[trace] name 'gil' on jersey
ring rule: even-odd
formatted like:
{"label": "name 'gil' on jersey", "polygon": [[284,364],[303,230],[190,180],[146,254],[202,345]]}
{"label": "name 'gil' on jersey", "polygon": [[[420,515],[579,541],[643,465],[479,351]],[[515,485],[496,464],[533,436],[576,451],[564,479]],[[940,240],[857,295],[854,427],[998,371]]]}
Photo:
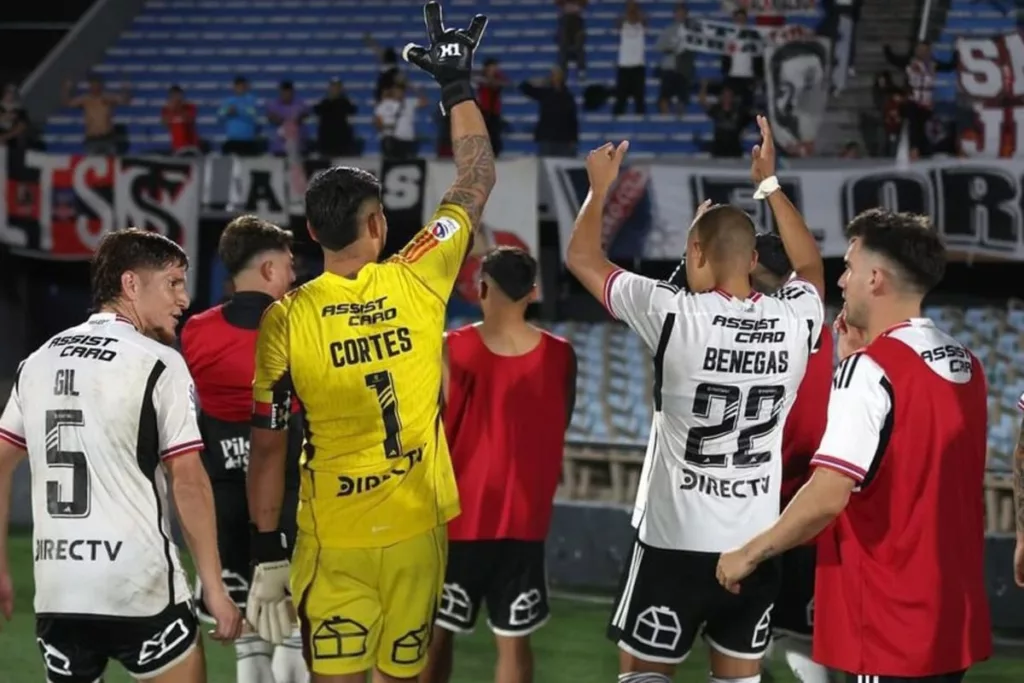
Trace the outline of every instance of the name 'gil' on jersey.
{"label": "name 'gil' on jersey", "polygon": [[771,525],[777,517],[781,480],[781,438],[784,422],[822,326],[824,311],[818,292],[807,282],[793,278],[774,296],[753,295],[742,301],[717,290],[696,295],[626,271],[615,271],[605,286],[607,308],[637,332],[654,355],[654,417],[633,518],[643,542],[656,547],[704,552],[722,552],[739,546]]}

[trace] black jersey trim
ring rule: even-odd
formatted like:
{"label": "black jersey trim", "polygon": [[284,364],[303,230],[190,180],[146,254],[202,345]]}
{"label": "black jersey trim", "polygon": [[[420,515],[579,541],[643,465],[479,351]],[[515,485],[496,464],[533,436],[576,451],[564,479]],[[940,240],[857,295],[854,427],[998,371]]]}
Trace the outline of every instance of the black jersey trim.
{"label": "black jersey trim", "polygon": [[139,468],[150,482],[157,510],[157,526],[164,542],[164,554],[168,571],[168,587],[169,605],[175,604],[174,578],[174,566],[171,549],[171,541],[164,528],[164,519],[165,513],[156,481],[157,470],[160,466],[159,429],[154,396],[157,383],[167,366],[159,359],[155,364],[147,381],[139,417],[138,438],[136,449],[136,457]]}
{"label": "black jersey trim", "polygon": [[667,350],[674,326],[676,313],[668,313],[663,323],[656,352],[654,358],[654,379],[653,392],[654,408],[655,412],[661,411],[662,407],[662,397],[664,362],[664,357]]}
{"label": "black jersey trim", "polygon": [[877,474],[890,441],[894,424],[895,400],[893,388],[887,377],[883,376],[879,381],[881,387],[888,394],[890,406],[879,432],[879,438],[876,450],[872,458],[871,463],[860,485],[861,490],[867,487]]}
{"label": "black jersey trim", "polygon": [[848,389],[851,383],[857,366],[863,353],[855,353],[842,361],[839,366],[834,376],[832,385],[834,389]]}

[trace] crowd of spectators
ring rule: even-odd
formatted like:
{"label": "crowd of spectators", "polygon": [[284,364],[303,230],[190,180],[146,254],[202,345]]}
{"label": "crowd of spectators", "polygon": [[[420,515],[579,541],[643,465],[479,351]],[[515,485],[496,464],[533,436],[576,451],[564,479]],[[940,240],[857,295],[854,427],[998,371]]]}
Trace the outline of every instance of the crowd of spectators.
{"label": "crowd of spectators", "polygon": [[[538,105],[534,137],[541,156],[575,156],[578,146],[582,111],[609,111],[614,117],[648,113],[647,79],[657,79],[656,112],[680,117],[690,112],[694,98],[713,126],[704,147],[714,157],[738,157],[746,153],[741,140],[754,123],[754,112],[765,110],[765,67],[762,55],[730,50],[720,57],[721,71],[718,79],[697,79],[697,55],[686,41],[690,10],[681,2],[667,22],[654,26],[637,0],[624,0],[617,24],[618,42],[614,83],[598,83],[587,79],[587,0],[553,0],[559,9],[554,33],[559,59],[547,75],[515,84],[503,73],[499,61],[491,56],[480,65],[477,96],[496,150],[500,155],[503,137],[512,127],[502,114],[502,94],[513,87]],[[281,81],[275,98],[263,103],[252,93],[246,77],[235,77],[231,94],[215,110],[223,136],[218,152],[242,156],[355,156],[366,152],[404,159],[426,152],[446,156],[451,153],[446,123],[424,92],[410,85],[395,47],[383,46],[367,35],[364,43],[380,64],[373,101],[368,112],[348,95],[340,78],[327,81],[323,95],[315,104],[300,100],[291,81]],[[865,138],[871,155],[894,155],[902,133],[907,130],[913,159],[939,151],[957,153],[957,135],[938,136],[932,123],[936,105],[933,94],[936,74],[955,69],[956,63],[935,61],[928,43],[922,42],[908,55],[898,55],[886,46],[885,54],[895,71],[879,72],[874,85],[875,114],[866,118]],[[126,127],[117,123],[117,109],[133,101],[130,89],[109,87],[93,75],[79,94],[70,82],[63,91],[63,105],[81,110],[84,127],[83,150],[90,154],[123,154],[130,148]],[[179,85],[170,86],[160,118],[170,144],[164,153],[189,156],[214,151],[211,141],[200,139],[197,127],[198,108]],[[0,104],[0,143],[23,148],[41,145],[41,138],[21,107],[16,86],[7,86]],[[379,138],[379,149],[366,149],[350,119],[359,113],[370,113]],[[752,25],[745,0],[722,2],[739,28]],[[970,104],[961,102],[953,119],[960,129],[973,126]],[[784,16],[757,16],[757,24],[786,22]],[[813,144],[784,151],[794,155],[813,154]],[[858,145],[845,145],[840,156],[860,154]]]}

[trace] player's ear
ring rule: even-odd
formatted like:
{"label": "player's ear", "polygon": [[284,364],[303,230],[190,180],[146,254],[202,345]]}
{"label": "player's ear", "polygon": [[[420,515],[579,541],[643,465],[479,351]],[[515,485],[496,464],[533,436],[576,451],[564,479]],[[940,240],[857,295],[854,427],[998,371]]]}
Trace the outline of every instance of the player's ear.
{"label": "player's ear", "polygon": [[533,303],[537,301],[539,296],[539,292],[538,288],[535,283],[531,288],[531,289],[527,296],[527,303]]}
{"label": "player's ear", "polygon": [[121,287],[123,295],[126,299],[133,301],[138,298],[138,292],[140,288],[140,282],[138,274],[133,271],[124,271],[121,276]]}
{"label": "player's ear", "polygon": [[272,259],[266,258],[259,264],[259,269],[262,279],[269,282],[274,280],[274,264]]}
{"label": "player's ear", "polygon": [[753,273],[757,266],[759,261],[759,255],[755,248],[752,255],[748,271],[748,273]]}
{"label": "player's ear", "polygon": [[307,220],[306,229],[307,227],[307,232],[312,241],[319,244],[319,241],[311,224]]}

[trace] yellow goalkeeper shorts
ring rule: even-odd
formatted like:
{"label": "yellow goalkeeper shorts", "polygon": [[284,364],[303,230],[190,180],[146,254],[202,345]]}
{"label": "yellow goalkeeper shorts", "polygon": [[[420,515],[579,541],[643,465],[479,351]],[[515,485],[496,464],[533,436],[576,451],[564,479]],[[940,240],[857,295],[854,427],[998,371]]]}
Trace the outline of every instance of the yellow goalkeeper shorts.
{"label": "yellow goalkeeper shorts", "polygon": [[424,669],[435,614],[442,594],[447,556],[447,530],[442,526],[390,546],[379,548],[323,548],[312,535],[299,533],[291,563],[291,585],[302,634],[304,656],[311,672],[323,675],[346,675],[374,669],[396,678],[413,678]]}

